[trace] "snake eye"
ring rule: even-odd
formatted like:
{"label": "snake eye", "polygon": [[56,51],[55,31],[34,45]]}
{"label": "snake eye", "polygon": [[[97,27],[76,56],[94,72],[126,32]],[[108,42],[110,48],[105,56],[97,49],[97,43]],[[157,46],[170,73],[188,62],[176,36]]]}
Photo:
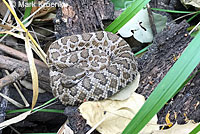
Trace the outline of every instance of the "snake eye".
{"label": "snake eye", "polygon": [[70,80],[62,79],[61,78],[61,83],[64,87],[69,88],[73,87],[76,83]]}
{"label": "snake eye", "polygon": [[57,68],[54,66],[50,67],[52,68],[52,71],[57,71]]}

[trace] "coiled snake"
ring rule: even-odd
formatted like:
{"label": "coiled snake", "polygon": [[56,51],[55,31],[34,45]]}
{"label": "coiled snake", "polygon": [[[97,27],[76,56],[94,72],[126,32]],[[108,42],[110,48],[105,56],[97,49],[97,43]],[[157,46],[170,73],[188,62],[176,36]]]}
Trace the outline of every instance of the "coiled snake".
{"label": "coiled snake", "polygon": [[51,44],[48,50],[47,57],[47,61],[49,65],[50,69],[50,84],[54,95],[59,97],[62,103],[66,105],[75,105],[85,101],[100,100],[105,99],[115,94],[121,90],[135,79],[137,74],[137,64],[134,55],[131,51],[130,47],[125,40],[114,34],[103,31],[91,33],[86,33],[79,35],[75,35],[64,37],[55,41],[55,42]]}

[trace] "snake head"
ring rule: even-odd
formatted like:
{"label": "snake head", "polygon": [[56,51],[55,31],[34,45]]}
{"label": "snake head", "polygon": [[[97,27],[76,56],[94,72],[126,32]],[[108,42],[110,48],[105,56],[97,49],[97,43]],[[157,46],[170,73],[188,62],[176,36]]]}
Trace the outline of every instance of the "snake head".
{"label": "snake head", "polygon": [[84,69],[76,67],[69,67],[65,68],[62,70],[61,83],[64,87],[69,88],[73,87],[75,85],[86,75],[86,71]]}

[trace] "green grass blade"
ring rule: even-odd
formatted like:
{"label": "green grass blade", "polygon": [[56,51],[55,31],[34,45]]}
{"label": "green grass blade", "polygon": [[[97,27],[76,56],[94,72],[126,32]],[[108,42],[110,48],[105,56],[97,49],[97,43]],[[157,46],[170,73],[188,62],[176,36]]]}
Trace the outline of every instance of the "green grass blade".
{"label": "green grass blade", "polygon": [[147,46],[141,50],[134,54],[136,56],[145,52],[146,51],[148,51],[148,48],[151,46],[149,45]]}
{"label": "green grass blade", "polygon": [[[38,112],[42,112],[55,113],[59,113],[63,114],[64,112],[64,110],[52,109],[39,109]],[[6,111],[6,114],[10,114],[17,113],[30,111],[32,109],[19,109],[15,110],[10,110]],[[33,112],[35,111],[34,109]]]}
{"label": "green grass blade", "polygon": [[200,14],[200,12],[197,12],[197,13],[192,16],[192,17],[187,20],[187,22],[189,22],[194,19],[194,18]]}
{"label": "green grass blade", "polygon": [[45,106],[49,104],[58,98],[56,97],[53,98],[49,100],[43,104],[34,108],[33,110],[36,111]]}
{"label": "green grass blade", "polygon": [[200,122],[199,125],[190,132],[189,134],[198,134],[196,133],[200,132]]}
{"label": "green grass blade", "polygon": [[110,32],[115,33],[123,26],[135,15],[151,0],[135,0],[125,11],[110,24],[105,30],[105,31],[109,31]]}
{"label": "green grass blade", "polygon": [[[29,16],[30,16],[32,8],[32,6],[28,7],[27,6],[24,13],[24,17],[23,20],[24,20]],[[34,2],[34,0],[28,0],[28,3]],[[26,23],[25,21],[24,24]]]}
{"label": "green grass blade", "polygon": [[165,12],[174,13],[184,13],[182,14],[189,13],[193,13],[197,11],[184,11],[170,10],[166,9],[154,8],[150,8],[153,10]]}
{"label": "green grass blade", "polygon": [[186,81],[187,77],[191,74],[194,69],[200,62],[200,31],[188,46],[174,65],[169,71],[163,79],[158,85],[142,107],[136,115],[128,125],[123,132],[123,134],[137,134],[151,119],[167,102],[170,98],[172,98],[182,84]]}

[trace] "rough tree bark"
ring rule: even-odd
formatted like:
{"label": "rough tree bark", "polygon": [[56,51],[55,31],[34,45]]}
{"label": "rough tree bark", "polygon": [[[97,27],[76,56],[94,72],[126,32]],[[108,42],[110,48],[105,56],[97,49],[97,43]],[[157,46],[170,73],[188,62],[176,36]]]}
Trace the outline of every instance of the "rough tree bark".
{"label": "rough tree bark", "polygon": [[65,36],[69,36],[73,34],[77,34],[86,33],[92,32],[100,30],[104,30],[104,26],[103,21],[106,20],[113,20],[114,18],[114,7],[111,1],[109,0],[100,0],[96,1],[92,0],[63,0],[64,3],[68,3],[70,5],[62,8],[58,8],[57,12],[57,16],[55,22],[55,26],[56,36],[59,38]]}
{"label": "rough tree bark", "polygon": [[[184,21],[179,24],[169,24],[165,30],[157,35],[154,40],[153,45],[148,49],[150,50],[141,57],[137,59],[139,66],[139,70],[141,75],[140,84],[137,90],[137,93],[141,94],[148,98],[151,93],[169,70],[184,50],[187,46],[191,39],[191,38],[186,31],[187,31],[188,24]],[[199,78],[200,73],[198,73],[193,80],[189,82],[185,88],[180,92],[171,100],[165,106],[158,114],[158,119],[159,119],[158,123],[165,123],[165,117],[169,111],[170,115],[170,120],[175,123],[176,122],[179,124],[186,123],[184,119],[188,118],[197,122],[200,121],[199,114],[200,116],[200,106],[198,106],[200,94],[199,89],[200,89],[199,82]],[[197,72],[197,71],[200,66],[198,66],[193,73]],[[177,114],[177,118],[175,120],[175,114]]]}

